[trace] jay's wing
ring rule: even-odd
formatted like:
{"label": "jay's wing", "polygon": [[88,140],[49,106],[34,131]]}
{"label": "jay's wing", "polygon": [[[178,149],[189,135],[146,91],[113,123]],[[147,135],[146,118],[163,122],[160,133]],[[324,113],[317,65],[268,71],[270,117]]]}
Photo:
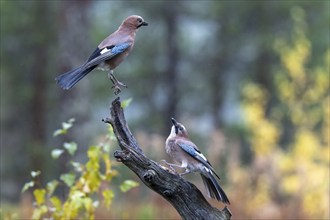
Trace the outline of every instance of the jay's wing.
{"label": "jay's wing", "polygon": [[116,56],[122,53],[132,45],[129,43],[121,43],[123,44],[113,45],[101,49],[97,48],[92,54],[84,65],[84,68],[88,68],[99,65],[99,64]]}
{"label": "jay's wing", "polygon": [[187,143],[181,142],[177,142],[178,146],[188,154],[195,159],[200,162],[210,170],[220,179],[220,177],[218,176],[213,168],[206,158],[194,145]]}

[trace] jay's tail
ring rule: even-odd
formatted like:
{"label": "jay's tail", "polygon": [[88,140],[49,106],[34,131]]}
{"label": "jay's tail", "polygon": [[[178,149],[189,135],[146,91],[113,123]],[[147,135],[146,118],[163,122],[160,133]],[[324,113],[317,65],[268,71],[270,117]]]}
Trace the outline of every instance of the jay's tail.
{"label": "jay's tail", "polygon": [[229,200],[225,193],[221,187],[220,185],[210,171],[209,172],[201,174],[201,175],[204,185],[209,196],[210,197],[222,202],[226,204],[230,204]]}
{"label": "jay's tail", "polygon": [[95,66],[86,69],[82,66],[68,72],[58,76],[55,79],[60,87],[66,90],[70,89],[79,81],[90,72],[95,68]]}

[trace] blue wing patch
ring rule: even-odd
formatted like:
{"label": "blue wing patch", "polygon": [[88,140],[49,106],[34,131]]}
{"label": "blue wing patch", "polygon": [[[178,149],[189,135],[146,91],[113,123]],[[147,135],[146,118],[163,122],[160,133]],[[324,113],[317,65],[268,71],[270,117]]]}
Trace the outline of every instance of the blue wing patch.
{"label": "blue wing patch", "polygon": [[119,54],[124,52],[127,48],[131,46],[131,44],[129,43],[125,43],[121,44],[114,46],[111,50],[112,53],[115,54]]}
{"label": "blue wing patch", "polygon": [[130,47],[132,45],[129,43],[123,43],[115,46],[113,45],[106,47],[102,49],[97,48],[90,57],[84,65],[84,68],[88,68],[96,66],[103,62],[107,60],[109,60],[121,53],[123,53],[126,49]]}
{"label": "blue wing patch", "polygon": [[182,143],[178,143],[179,146],[186,152],[191,156],[195,158],[200,152],[192,146],[188,144]]}
{"label": "blue wing patch", "polygon": [[220,177],[218,176],[213,168],[209,162],[201,152],[193,146],[185,143],[177,143],[181,148],[182,149],[187,153],[198,161],[200,162],[209,169],[220,179]]}

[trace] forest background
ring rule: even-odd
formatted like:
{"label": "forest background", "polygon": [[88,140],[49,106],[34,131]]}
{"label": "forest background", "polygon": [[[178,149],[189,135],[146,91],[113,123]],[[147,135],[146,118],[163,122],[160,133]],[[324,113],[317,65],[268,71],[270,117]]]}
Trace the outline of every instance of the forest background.
{"label": "forest background", "polygon": [[[222,184],[231,202],[230,208],[234,218],[298,218],[329,219],[329,121],[330,1],[128,1],[11,1],[1,0],[0,16],[1,34],[1,209],[3,213],[16,213],[16,217],[29,218],[32,212],[32,196],[30,192],[20,193],[24,183],[29,182],[31,171],[41,170],[41,182],[46,182],[67,170],[70,157],[61,157],[59,162],[51,158],[51,151],[65,140],[53,137],[53,131],[70,118],[75,118],[75,124],[66,138],[77,142],[79,148],[73,160],[85,162],[87,147],[104,139],[109,130],[100,119],[108,116],[110,103],[115,97],[111,90],[111,84],[104,72],[96,71],[86,77],[70,91],[63,91],[55,84],[54,77],[83,63],[98,43],[117,28],[123,19],[132,14],[139,14],[150,24],[138,31],[134,50],[121,66],[114,70],[117,78],[129,85],[120,95],[122,99],[132,98],[132,102],[125,110],[128,123],[146,155],[156,161],[166,159],[164,143],[171,126],[170,118],[174,116],[187,127],[192,139],[204,153],[222,178]],[[139,182],[136,176],[123,165],[113,160],[113,165],[119,174],[112,182],[115,196],[110,210],[98,209],[96,217],[119,218],[180,218],[175,210],[163,199],[142,184],[124,194],[116,190],[116,185],[126,179],[132,179]],[[191,174],[188,178],[204,192],[200,178]],[[222,204],[210,200],[213,205],[221,209]],[[115,144],[111,146],[110,154],[119,147]]]}

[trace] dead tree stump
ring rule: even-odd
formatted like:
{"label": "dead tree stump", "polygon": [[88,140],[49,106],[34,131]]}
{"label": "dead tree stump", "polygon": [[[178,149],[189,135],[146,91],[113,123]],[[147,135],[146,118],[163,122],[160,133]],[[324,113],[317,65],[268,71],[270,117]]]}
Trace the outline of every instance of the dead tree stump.
{"label": "dead tree stump", "polygon": [[120,98],[116,98],[112,103],[110,110],[111,117],[101,120],[112,125],[121,150],[115,151],[114,156],[116,159],[124,164],[135,173],[141,179],[144,184],[167,200],[176,209],[183,219],[208,219],[206,220],[215,219],[228,220],[231,218],[231,214],[228,208],[226,207],[221,211],[215,208],[210,205],[196,186],[177,175],[172,174],[157,163],[146,157],[128,127],[123,110],[121,106]]}

